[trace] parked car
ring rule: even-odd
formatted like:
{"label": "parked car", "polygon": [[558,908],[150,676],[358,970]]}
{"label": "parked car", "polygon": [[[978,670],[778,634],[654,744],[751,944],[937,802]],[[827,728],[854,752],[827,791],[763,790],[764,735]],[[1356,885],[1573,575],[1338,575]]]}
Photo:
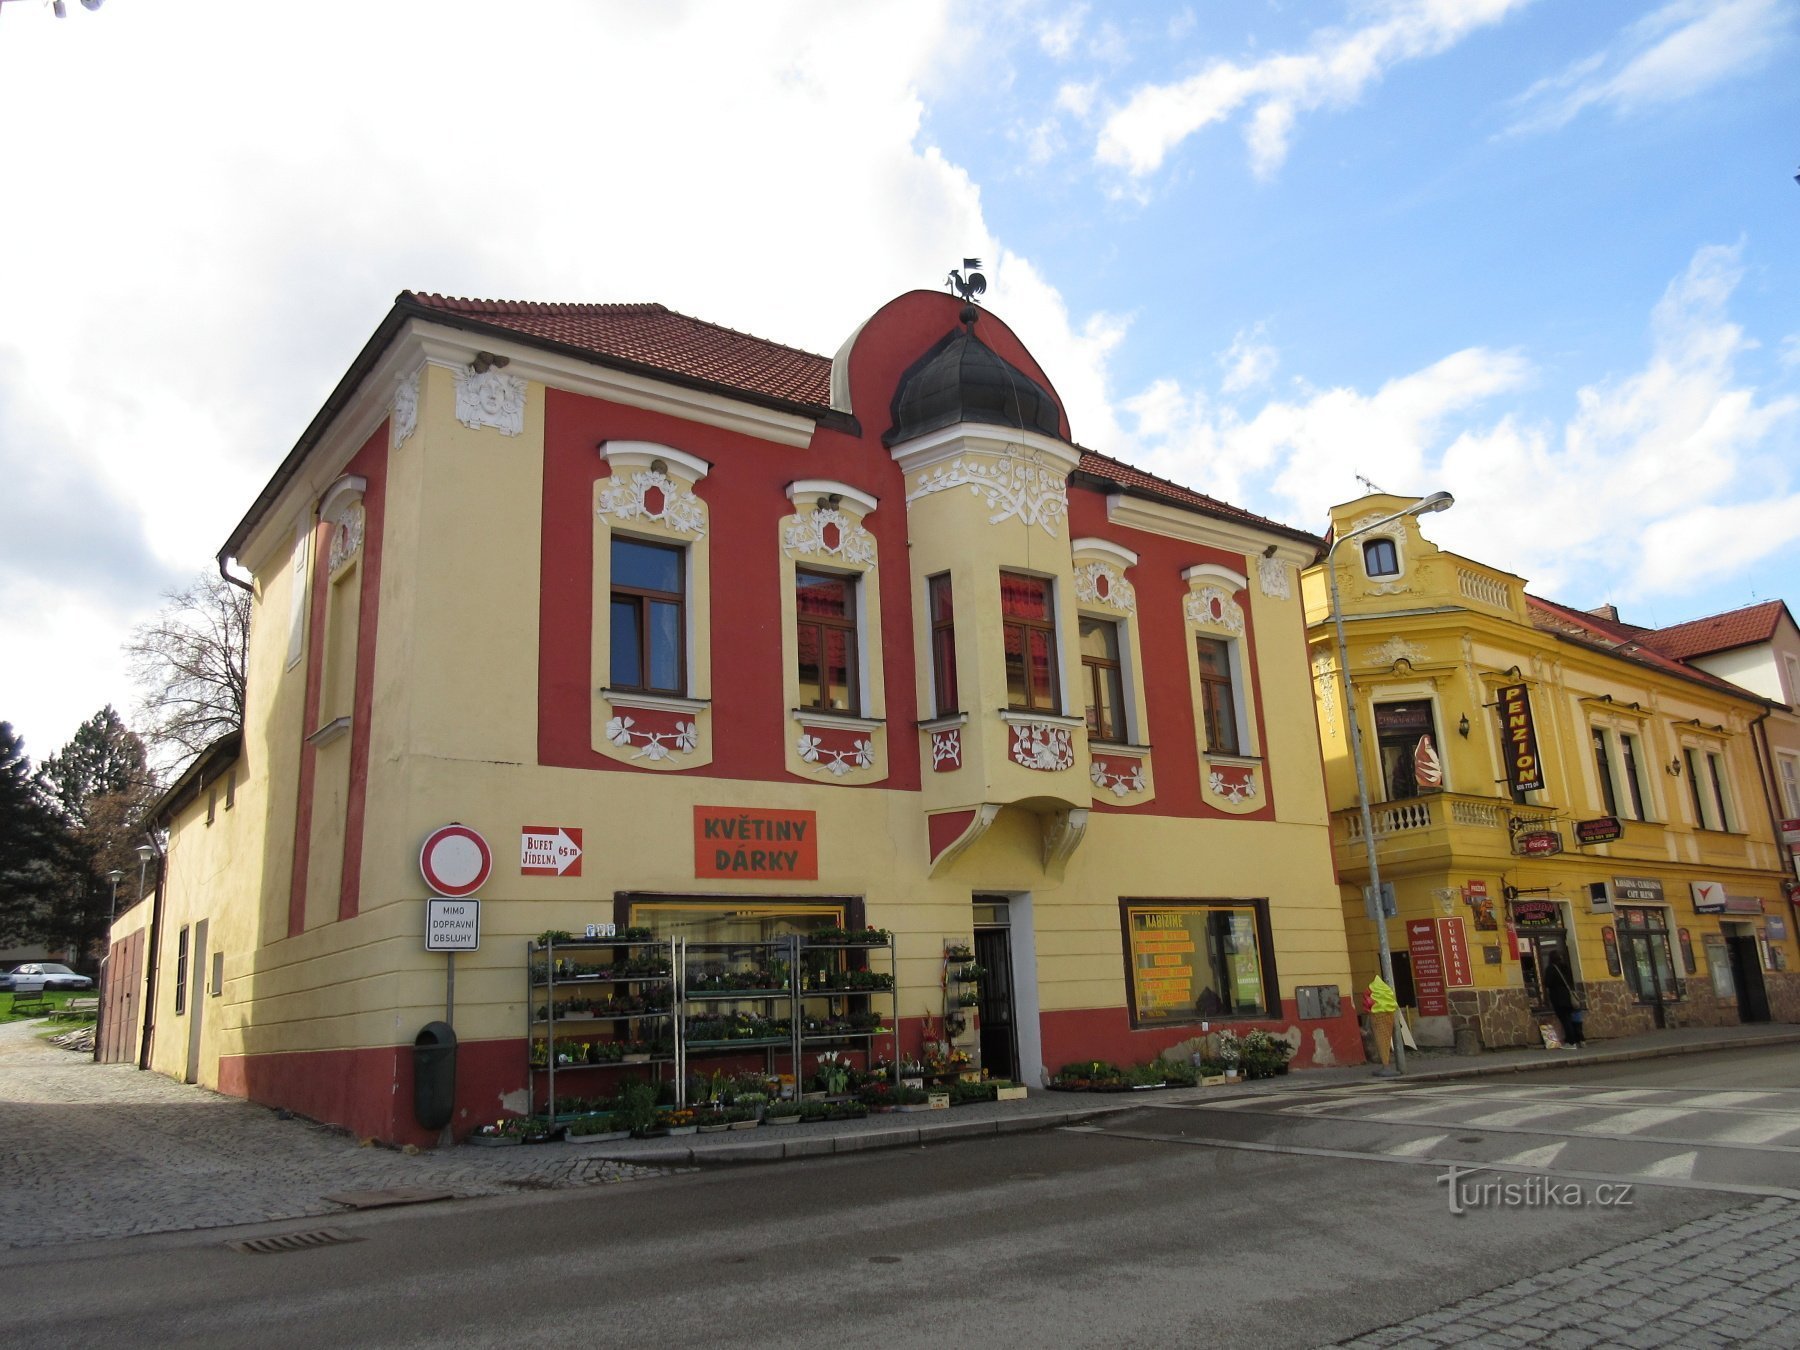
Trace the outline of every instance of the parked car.
{"label": "parked car", "polygon": [[29,983],[41,977],[44,990],[86,990],[94,987],[94,980],[76,972],[64,964],[49,962],[33,962],[20,965],[1,978],[6,989],[12,989],[16,980],[22,977]]}

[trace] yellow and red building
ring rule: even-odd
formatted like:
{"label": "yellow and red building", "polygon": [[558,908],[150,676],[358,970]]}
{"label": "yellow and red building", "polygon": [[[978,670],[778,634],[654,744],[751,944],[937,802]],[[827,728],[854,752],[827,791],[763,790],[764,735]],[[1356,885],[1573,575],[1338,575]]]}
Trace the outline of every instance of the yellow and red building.
{"label": "yellow and red building", "polygon": [[[1298,574],[1320,541],[1078,447],[1048,376],[996,315],[918,291],[884,305],[829,360],[646,305],[518,305],[403,293],[219,555],[253,590],[248,712],[241,742],[203,758],[164,799],[168,866],[155,900],[120,919],[113,949],[149,1001],[148,1041],[114,1048],[176,1075],[389,1140],[430,1141],[412,1115],[412,1045],[422,1026],[446,1016],[449,959],[426,949],[421,842],[453,822],[486,841],[479,948],[455,957],[452,1020],[460,1043],[454,1131],[543,1103],[527,1063],[533,1013],[526,947],[541,932],[647,928],[659,939],[756,942],[827,925],[891,930],[901,1053],[943,1027],[947,952],[968,946],[987,969],[971,1039],[990,1071],[1035,1085],[1068,1060],[1141,1061],[1199,1036],[1202,1023],[1285,1033],[1300,1065],[1361,1060],[1315,724]],[[588,1069],[596,1093],[632,1067]]]}

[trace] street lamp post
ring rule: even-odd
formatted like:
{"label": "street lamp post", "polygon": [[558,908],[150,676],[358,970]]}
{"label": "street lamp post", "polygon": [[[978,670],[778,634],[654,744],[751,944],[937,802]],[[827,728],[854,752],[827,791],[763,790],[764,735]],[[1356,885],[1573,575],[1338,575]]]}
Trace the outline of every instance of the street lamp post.
{"label": "street lamp post", "polygon": [[[1366,852],[1371,903],[1377,935],[1381,978],[1392,988],[1395,984],[1386,913],[1382,904],[1380,872],[1364,758],[1363,741],[1350,667],[1334,556],[1341,544],[1402,518],[1443,511],[1455,504],[1451,493],[1440,491],[1429,495],[1412,506],[1369,523],[1335,538],[1326,555],[1339,664],[1343,683],[1363,838]],[[1394,1073],[1403,1074],[1405,1070],[1404,1044],[1396,1016],[1393,1037]]]}

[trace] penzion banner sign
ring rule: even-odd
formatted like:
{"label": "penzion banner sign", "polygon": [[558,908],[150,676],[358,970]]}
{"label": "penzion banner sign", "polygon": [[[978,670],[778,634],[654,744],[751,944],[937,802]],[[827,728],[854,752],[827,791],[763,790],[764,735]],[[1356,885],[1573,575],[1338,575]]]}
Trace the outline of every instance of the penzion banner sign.
{"label": "penzion banner sign", "polygon": [[1497,692],[1501,718],[1504,749],[1509,786],[1516,793],[1543,790],[1544,782],[1527,686],[1521,683],[1501,687]]}

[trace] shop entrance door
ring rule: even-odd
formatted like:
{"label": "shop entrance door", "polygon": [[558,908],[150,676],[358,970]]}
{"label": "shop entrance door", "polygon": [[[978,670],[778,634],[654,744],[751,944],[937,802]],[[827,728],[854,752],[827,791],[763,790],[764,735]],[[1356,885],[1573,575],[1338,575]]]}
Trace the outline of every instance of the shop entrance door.
{"label": "shop entrance door", "polygon": [[1004,897],[975,896],[976,921],[973,929],[975,961],[984,971],[979,987],[979,1031],[981,1063],[991,1077],[1018,1080],[1019,1072],[1014,985],[1008,903]]}
{"label": "shop entrance door", "polygon": [[1734,983],[1737,991],[1740,1021],[1746,1023],[1769,1022],[1770,1015],[1756,937],[1745,925],[1723,925]]}
{"label": "shop entrance door", "polygon": [[1544,1011],[1550,1007],[1548,979],[1551,969],[1560,966],[1572,990],[1575,986],[1575,977],[1565,932],[1561,930],[1539,930],[1520,935],[1520,961],[1527,991],[1535,1011]]}

